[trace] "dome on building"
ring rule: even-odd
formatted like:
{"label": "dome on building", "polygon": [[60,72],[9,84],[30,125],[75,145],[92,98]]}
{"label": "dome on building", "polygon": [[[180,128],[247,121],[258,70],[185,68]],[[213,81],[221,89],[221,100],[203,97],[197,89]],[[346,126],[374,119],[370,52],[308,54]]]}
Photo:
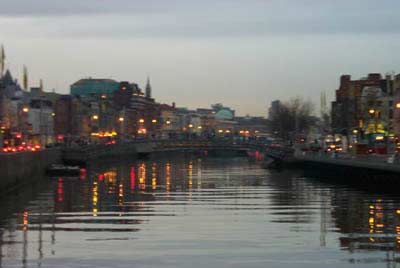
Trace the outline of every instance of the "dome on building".
{"label": "dome on building", "polygon": [[232,112],[228,109],[224,109],[224,108],[220,110],[215,114],[215,118],[218,120],[232,120],[234,116]]}

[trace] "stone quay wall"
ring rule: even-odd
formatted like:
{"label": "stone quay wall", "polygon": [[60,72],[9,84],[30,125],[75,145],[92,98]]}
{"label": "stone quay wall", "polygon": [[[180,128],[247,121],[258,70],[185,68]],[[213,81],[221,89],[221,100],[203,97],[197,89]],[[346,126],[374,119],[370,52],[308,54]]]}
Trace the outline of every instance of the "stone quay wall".
{"label": "stone quay wall", "polygon": [[10,154],[0,154],[0,193],[2,193],[13,189],[21,185],[33,182],[44,176],[48,165],[61,162],[61,149],[45,149],[47,150],[32,152],[26,152]]}

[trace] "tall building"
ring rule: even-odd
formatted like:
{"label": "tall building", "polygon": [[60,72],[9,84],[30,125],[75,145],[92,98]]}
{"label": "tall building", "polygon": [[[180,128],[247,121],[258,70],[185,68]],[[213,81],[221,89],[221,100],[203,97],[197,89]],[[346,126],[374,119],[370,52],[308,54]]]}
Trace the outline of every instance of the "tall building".
{"label": "tall building", "polygon": [[274,117],[279,111],[281,107],[281,103],[280,100],[275,100],[271,102],[268,114],[268,119],[271,120],[274,118]]}

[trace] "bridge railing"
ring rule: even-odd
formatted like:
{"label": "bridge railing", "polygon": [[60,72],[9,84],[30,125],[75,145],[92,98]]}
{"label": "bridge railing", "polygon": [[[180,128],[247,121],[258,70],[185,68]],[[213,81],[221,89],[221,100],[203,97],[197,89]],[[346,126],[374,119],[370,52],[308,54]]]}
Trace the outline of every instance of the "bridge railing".
{"label": "bridge railing", "polygon": [[[160,150],[177,149],[220,149],[235,149],[246,150],[251,149],[266,150],[265,144],[261,144],[253,142],[239,142],[231,140],[203,140],[199,139],[189,140],[182,140],[171,139],[167,140],[139,140],[115,141],[115,143],[107,144],[89,144],[63,148],[63,154],[66,158],[75,159],[90,159],[109,154],[113,154],[134,152],[139,148],[144,148],[144,151],[148,152]],[[286,150],[282,153],[289,154]],[[280,157],[285,157],[281,155]]]}

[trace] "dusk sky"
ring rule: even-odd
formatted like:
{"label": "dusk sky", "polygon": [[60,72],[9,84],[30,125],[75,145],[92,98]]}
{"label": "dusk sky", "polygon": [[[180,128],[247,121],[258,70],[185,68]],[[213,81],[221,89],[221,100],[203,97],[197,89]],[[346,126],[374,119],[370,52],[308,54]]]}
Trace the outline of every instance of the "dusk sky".
{"label": "dusk sky", "polygon": [[338,85],[340,74],[347,73],[358,78],[372,72],[391,72],[400,73],[400,55],[398,51],[400,40],[400,1],[394,0],[207,0],[200,1],[186,0],[68,0],[0,0],[0,42],[5,46],[8,66],[20,80],[23,64],[28,66],[31,86],[37,86],[41,77],[44,81],[46,90],[54,88],[59,93],[69,93],[69,85],[81,78],[90,77],[134,81],[143,87],[148,74],[151,78],[154,96],[158,102],[169,103],[175,101],[177,105],[191,108],[208,106],[219,101],[235,109],[239,115],[266,115],[269,103],[276,98],[284,100],[300,95],[311,99],[318,105],[321,91],[325,91],[330,102]]}

